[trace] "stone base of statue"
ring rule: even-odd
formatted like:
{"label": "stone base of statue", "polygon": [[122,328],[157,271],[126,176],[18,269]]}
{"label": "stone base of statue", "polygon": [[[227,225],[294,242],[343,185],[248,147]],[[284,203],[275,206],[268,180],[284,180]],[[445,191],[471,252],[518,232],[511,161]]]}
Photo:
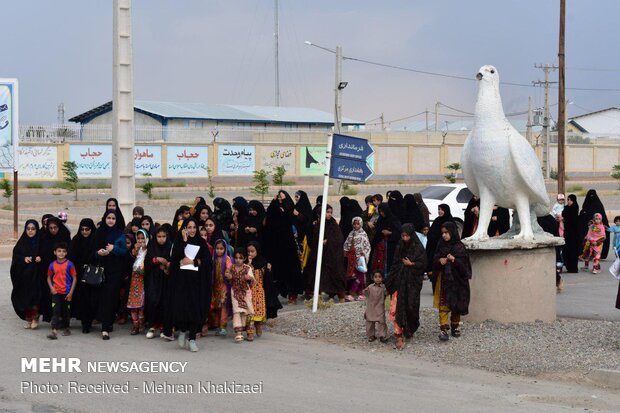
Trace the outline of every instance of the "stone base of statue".
{"label": "stone base of statue", "polygon": [[556,246],[564,245],[564,239],[545,234],[536,234],[534,241],[525,241],[498,237],[483,241],[463,240],[469,254],[472,266],[471,295],[469,313],[466,320],[470,322],[481,322],[487,320],[492,320],[504,323],[541,321],[551,322],[556,320]]}

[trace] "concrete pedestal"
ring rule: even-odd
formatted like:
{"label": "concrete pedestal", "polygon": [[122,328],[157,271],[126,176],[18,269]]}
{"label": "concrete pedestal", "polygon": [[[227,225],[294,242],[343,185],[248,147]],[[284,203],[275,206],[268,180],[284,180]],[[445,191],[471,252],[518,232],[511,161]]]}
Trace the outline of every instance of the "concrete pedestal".
{"label": "concrete pedestal", "polygon": [[545,242],[525,243],[509,240],[494,239],[490,241],[477,243],[464,241],[471,259],[473,277],[470,281],[471,297],[467,321],[479,322],[487,320],[493,320],[505,323],[516,322],[532,322],[536,321],[551,322],[556,319],[556,282],[555,264],[556,260],[555,245],[563,245],[563,239],[549,237]]}

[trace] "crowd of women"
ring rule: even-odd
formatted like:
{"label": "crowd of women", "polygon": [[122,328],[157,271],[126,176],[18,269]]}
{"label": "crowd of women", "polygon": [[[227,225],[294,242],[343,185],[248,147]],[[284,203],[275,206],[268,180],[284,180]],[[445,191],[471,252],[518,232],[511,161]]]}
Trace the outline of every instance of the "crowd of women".
{"label": "crowd of women", "polygon": [[[429,212],[420,194],[403,195],[398,191],[389,191],[385,199],[379,194],[366,197],[364,209],[355,199],[340,198],[340,222],[334,219],[332,206],[326,206],[324,239],[319,239],[322,200],[319,196],[313,206],[304,191],[297,191],[292,199],[286,191],[279,191],[266,209],[262,202],[235,197],[231,204],[224,198],[214,198],[212,209],[202,197],[197,197],[194,206],[180,206],[170,223],[157,223],[140,207],[133,208],[131,220],[127,223],[116,199],[110,198],[105,205],[105,212],[98,220],[83,218],[73,239],[64,221],[50,214],[43,215],[41,222],[29,219],[14,249],[11,270],[13,307],[28,329],[37,329],[40,320],[49,321],[51,317],[51,293],[46,277],[57,246],[66,242],[69,259],[77,270],[77,286],[71,302],[71,316],[81,321],[82,333],[89,333],[96,322],[101,324],[101,338],[108,340],[115,324],[132,323],[131,335],[146,333],[147,338],[159,337],[172,341],[177,331],[179,345],[197,351],[196,337],[210,332],[225,338],[231,318],[235,341],[252,341],[262,334],[263,323],[281,308],[279,295],[295,306],[300,296],[310,298],[314,289],[318,244],[324,244],[319,291],[341,302],[364,299],[374,273],[380,274],[391,297],[390,319],[394,321],[398,347],[419,328],[419,297],[425,275],[431,280],[440,317],[440,339],[460,335],[460,317],[468,312],[471,268],[448,204],[440,204],[437,218],[430,224]],[[562,229],[566,242],[563,253],[567,270],[576,270],[576,259],[585,236],[575,197],[571,196],[555,222]],[[606,216],[595,192],[591,190],[585,200],[582,215],[592,217],[601,212],[606,226]],[[505,232],[509,216],[498,208],[491,236]],[[476,205],[474,199],[466,211],[465,232],[475,229]],[[103,269],[105,279],[99,283],[86,282],[85,271]],[[607,254],[602,245],[601,257]]]}

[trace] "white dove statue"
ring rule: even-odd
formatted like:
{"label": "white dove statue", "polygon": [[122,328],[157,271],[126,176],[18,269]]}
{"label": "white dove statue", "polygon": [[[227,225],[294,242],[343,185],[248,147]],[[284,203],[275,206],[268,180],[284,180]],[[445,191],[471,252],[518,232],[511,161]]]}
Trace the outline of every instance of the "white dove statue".
{"label": "white dove statue", "polygon": [[466,184],[471,191],[480,198],[479,222],[476,232],[468,239],[474,241],[483,241],[488,239],[487,230],[495,205],[516,210],[512,231],[514,238],[526,241],[533,241],[536,234],[544,234],[536,222],[536,216],[543,216],[549,213],[549,201],[539,161],[531,145],[507,120],[503,111],[499,88],[499,77],[496,67],[486,65],[481,67],[476,77],[480,84],[475,109],[474,126],[465,143],[461,157],[461,164]]}

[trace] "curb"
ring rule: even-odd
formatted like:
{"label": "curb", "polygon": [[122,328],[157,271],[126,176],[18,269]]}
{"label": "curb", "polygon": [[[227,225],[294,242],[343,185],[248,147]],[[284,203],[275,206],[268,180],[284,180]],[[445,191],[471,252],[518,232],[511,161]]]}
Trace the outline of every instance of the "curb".
{"label": "curb", "polygon": [[620,390],[620,370],[616,370],[598,369],[586,374],[586,379],[593,384],[600,386],[617,390]]}

